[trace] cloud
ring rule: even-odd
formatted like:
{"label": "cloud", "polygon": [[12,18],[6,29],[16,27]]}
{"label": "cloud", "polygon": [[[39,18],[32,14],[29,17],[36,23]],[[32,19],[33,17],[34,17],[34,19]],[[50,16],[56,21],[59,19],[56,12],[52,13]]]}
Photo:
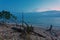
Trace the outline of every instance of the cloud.
{"label": "cloud", "polygon": [[47,11],[49,9],[45,9],[41,8],[43,9],[39,8],[34,11],[38,12]]}
{"label": "cloud", "polygon": [[60,8],[56,7],[58,8],[50,8],[50,10],[55,10],[60,11]]}
{"label": "cloud", "polygon": [[60,11],[60,8],[58,7],[54,7],[50,8],[38,8],[33,11],[37,12],[41,12],[45,11],[54,10]]}

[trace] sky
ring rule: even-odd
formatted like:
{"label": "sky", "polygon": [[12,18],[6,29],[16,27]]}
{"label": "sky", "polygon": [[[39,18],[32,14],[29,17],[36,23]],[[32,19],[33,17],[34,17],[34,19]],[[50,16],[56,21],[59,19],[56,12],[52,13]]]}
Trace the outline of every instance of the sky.
{"label": "sky", "polygon": [[60,0],[0,0],[0,11],[5,10],[7,10],[13,12],[41,12],[51,10],[56,10],[60,11]]}

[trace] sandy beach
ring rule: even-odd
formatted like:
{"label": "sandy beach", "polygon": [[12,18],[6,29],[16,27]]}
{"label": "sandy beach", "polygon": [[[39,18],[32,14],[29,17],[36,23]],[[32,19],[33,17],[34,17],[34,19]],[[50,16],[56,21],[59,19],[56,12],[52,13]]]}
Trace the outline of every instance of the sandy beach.
{"label": "sandy beach", "polygon": [[[12,27],[17,27],[14,25],[8,25],[8,27],[7,27],[4,25],[0,25],[0,40],[25,40],[19,36],[21,34],[18,32],[13,32],[15,31],[10,28]],[[53,35],[48,31],[46,31],[46,29],[38,27],[34,27],[34,31],[37,33],[41,34],[41,35],[45,36],[45,38],[41,37],[40,37],[37,35],[32,35],[31,33],[30,38],[32,40],[60,40],[60,31],[56,30],[52,30],[52,32],[55,32],[57,36]],[[20,27],[19,25],[18,28]]]}

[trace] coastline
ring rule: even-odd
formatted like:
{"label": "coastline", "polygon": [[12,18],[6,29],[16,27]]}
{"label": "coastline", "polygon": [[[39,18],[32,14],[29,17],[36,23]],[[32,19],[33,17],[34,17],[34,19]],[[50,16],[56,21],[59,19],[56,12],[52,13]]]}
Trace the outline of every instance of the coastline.
{"label": "coastline", "polygon": [[[43,28],[44,29],[48,29],[50,26],[51,25],[47,26],[39,25],[33,24],[29,24],[30,27],[32,25],[34,27]],[[53,26],[53,30],[60,30],[60,26],[56,26],[52,25]],[[7,23],[8,25],[12,25],[12,24],[16,26],[16,24],[19,25],[23,25],[20,23]]]}
{"label": "coastline", "polygon": [[[11,40],[15,39],[13,40],[20,40],[19,35],[21,33],[15,32],[10,28],[12,27],[16,27],[16,25],[12,25],[14,24],[10,25],[9,24],[8,28],[3,25],[0,25],[0,36],[3,40],[4,39],[8,40],[6,39],[10,40],[11,38]],[[57,37],[56,37],[50,34],[48,30],[47,32],[46,29],[39,27],[34,27],[34,30],[35,32],[45,36],[47,38],[43,38],[35,35],[29,35],[33,38],[30,39],[34,40],[38,39],[39,40],[47,40],[45,39],[51,40],[51,36],[53,39],[59,39],[60,40],[60,31],[54,30],[53,31],[59,36]],[[20,27],[19,25],[18,28]],[[6,35],[6,33],[7,33],[7,34]],[[15,36],[14,37],[14,35],[15,35]],[[5,37],[6,37],[6,38],[5,39]],[[36,39],[36,37],[37,37],[37,38]],[[22,39],[21,38],[21,40],[22,40]],[[9,38],[10,38],[10,39],[9,39]]]}

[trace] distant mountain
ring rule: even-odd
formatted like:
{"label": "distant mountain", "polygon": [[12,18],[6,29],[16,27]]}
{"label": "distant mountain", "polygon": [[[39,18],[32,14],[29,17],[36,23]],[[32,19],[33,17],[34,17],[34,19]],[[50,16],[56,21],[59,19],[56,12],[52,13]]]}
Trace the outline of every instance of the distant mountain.
{"label": "distant mountain", "polygon": [[48,11],[42,12],[40,13],[44,16],[51,17],[60,17],[60,11],[58,11],[52,10],[54,11]]}
{"label": "distant mountain", "polygon": [[[41,12],[36,12],[24,13],[24,16],[33,16],[44,17],[60,17],[60,11],[52,10],[51,11],[47,11]],[[21,13],[14,13],[16,12],[12,13],[17,16],[21,16],[23,14]]]}
{"label": "distant mountain", "polygon": [[36,16],[48,17],[60,17],[60,11],[52,10],[51,11],[47,11],[41,12],[34,12],[34,14],[38,15]]}

